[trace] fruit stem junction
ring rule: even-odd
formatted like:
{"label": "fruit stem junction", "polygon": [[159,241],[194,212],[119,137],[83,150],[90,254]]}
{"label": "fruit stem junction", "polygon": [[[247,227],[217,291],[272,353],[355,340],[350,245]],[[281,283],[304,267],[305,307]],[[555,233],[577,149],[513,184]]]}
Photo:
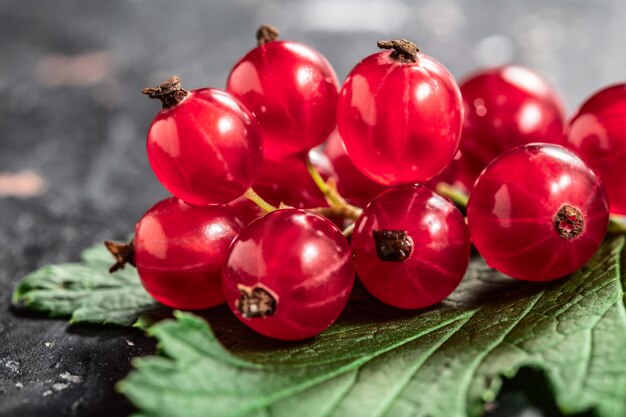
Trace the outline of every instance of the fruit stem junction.
{"label": "fruit stem junction", "polygon": [[324,196],[329,206],[312,209],[315,213],[328,217],[341,217],[353,220],[357,220],[360,216],[362,212],[361,208],[351,205],[341,196],[337,190],[335,181],[330,177],[326,182],[317,170],[307,155],[305,160],[307,169],[313,180]]}
{"label": "fruit stem junction", "polygon": [[582,233],[584,226],[584,220],[580,211],[571,205],[565,204],[558,211],[554,218],[554,225],[557,232],[563,239],[568,240],[575,238]]}
{"label": "fruit stem junction", "polygon": [[372,233],[375,243],[376,251],[379,259],[383,261],[392,262],[402,262],[408,258],[411,254],[413,249],[413,241],[406,231],[400,230],[374,230]]}
{"label": "fruit stem junction", "polygon": [[609,221],[608,232],[612,234],[626,234],[626,216],[616,215],[612,214],[614,215],[610,215]]}
{"label": "fruit stem junction", "polygon": [[109,268],[109,273],[113,273],[120,269],[124,269],[124,268],[127,263],[135,267],[134,250],[134,242],[132,239],[129,243],[123,242],[117,242],[109,240],[104,242],[107,249],[114,257],[116,262]]}
{"label": "fruit stem junction", "polygon": [[268,213],[277,210],[278,208],[272,205],[266,201],[250,187],[244,194],[244,196],[253,202],[262,209],[264,213]]}
{"label": "fruit stem junction", "polygon": [[392,51],[389,57],[397,62],[406,63],[418,63],[418,56],[419,48],[413,43],[405,39],[400,39],[398,40],[392,40],[386,41],[382,40],[377,42],[378,47],[381,49],[391,49]]}
{"label": "fruit stem junction", "polygon": [[269,24],[261,24],[258,29],[256,33],[257,43],[259,47],[267,43],[274,41],[278,38],[280,34],[277,28]]}
{"label": "fruit stem junction", "polygon": [[153,99],[160,99],[164,109],[172,107],[176,105],[186,98],[188,94],[188,91],[183,89],[181,85],[179,76],[172,76],[162,83],[157,87],[143,89],[142,93]]}
{"label": "fruit stem junction", "polygon": [[449,199],[457,206],[463,208],[467,208],[468,200],[468,195],[461,190],[445,182],[439,182],[436,186],[436,192],[440,195]]}
{"label": "fruit stem junction", "polygon": [[277,298],[268,290],[258,285],[252,287],[238,284],[237,287],[241,295],[239,299],[235,301],[235,306],[244,318],[261,318],[272,315],[275,313],[277,305]]}

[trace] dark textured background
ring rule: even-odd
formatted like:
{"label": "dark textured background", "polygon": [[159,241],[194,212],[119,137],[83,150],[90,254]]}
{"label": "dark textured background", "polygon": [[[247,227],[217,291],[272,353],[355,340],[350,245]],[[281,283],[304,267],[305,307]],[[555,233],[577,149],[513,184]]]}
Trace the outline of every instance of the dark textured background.
{"label": "dark textured background", "polygon": [[[159,105],[139,95],[140,88],[155,85],[171,74],[180,74],[186,87],[223,86],[230,66],[252,46],[257,24],[270,21],[281,29],[284,37],[309,43],[328,57],[341,80],[358,60],[374,51],[377,39],[405,37],[417,42],[423,51],[436,57],[458,77],[480,66],[514,62],[534,68],[555,84],[566,100],[568,111],[597,88],[626,78],[626,55],[624,51],[626,4],[623,0],[491,1],[429,0],[425,1],[307,0],[301,2],[236,0],[230,2],[121,0],[93,1],[79,0],[1,0],[0,11],[0,416],[59,416],[128,415],[133,407],[113,390],[114,383],[129,372],[131,357],[153,353],[154,343],[135,330],[106,327],[70,326],[64,321],[10,308],[10,296],[20,276],[45,264],[77,259],[81,248],[106,238],[124,238],[144,211],[165,194],[152,175],[145,156],[144,134]],[[492,415],[540,416],[554,413],[540,375],[528,371],[508,384]]]}

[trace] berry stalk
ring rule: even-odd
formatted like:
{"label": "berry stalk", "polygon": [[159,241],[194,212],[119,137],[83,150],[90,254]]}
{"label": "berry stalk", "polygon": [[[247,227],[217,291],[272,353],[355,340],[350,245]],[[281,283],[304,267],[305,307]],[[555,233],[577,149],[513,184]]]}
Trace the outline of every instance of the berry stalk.
{"label": "berry stalk", "polygon": [[336,215],[353,220],[357,220],[362,213],[362,209],[348,203],[338,192],[334,180],[330,179],[325,181],[315,167],[308,156],[305,159],[307,170],[313,180],[319,189],[323,194],[329,206],[329,207],[311,209],[316,213],[327,217]]}
{"label": "berry stalk", "polygon": [[161,100],[164,109],[175,106],[187,97],[189,93],[187,90],[183,89],[180,81],[180,77],[176,76],[172,76],[157,87],[147,88],[142,89],[142,93],[153,99],[157,99]]}
{"label": "berry stalk", "polygon": [[272,205],[266,201],[251,188],[250,188],[244,193],[244,197],[248,198],[249,200],[253,202],[266,213],[268,213],[277,210],[278,208]]}
{"label": "berry stalk", "polygon": [[609,218],[608,233],[622,235],[626,235],[626,216],[614,215],[610,215]]}
{"label": "berry stalk", "polygon": [[439,182],[436,186],[436,192],[440,195],[445,197],[452,201],[457,207],[466,208],[468,202],[469,196],[457,188],[445,182]]}

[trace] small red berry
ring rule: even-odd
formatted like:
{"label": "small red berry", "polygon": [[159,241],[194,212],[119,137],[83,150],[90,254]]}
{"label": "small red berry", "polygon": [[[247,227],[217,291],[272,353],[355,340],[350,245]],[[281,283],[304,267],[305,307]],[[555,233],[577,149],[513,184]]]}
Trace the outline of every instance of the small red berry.
{"label": "small red berry", "polygon": [[570,122],[568,128],[568,146],[575,151],[597,171],[606,187],[610,205],[611,212],[620,215],[626,215],[626,185],[624,173],[626,166],[626,84],[618,84],[599,91],[584,103]]}
{"label": "small red berry", "polygon": [[504,66],[481,71],[471,76],[460,84],[465,110],[464,124],[460,147],[461,157],[455,164],[455,174],[458,180],[466,189],[471,190],[477,177],[487,164],[505,151],[518,146],[533,142],[564,144],[563,125],[563,108],[559,96],[547,82],[533,72],[525,68],[516,66]]}
{"label": "small red berry", "polygon": [[188,205],[182,201],[175,198],[170,198],[160,202],[146,212],[135,228],[134,247],[134,262],[143,285],[149,294],[158,301],[170,307],[184,309],[202,309],[218,305],[224,301],[221,285],[221,271],[230,244],[242,227],[228,206],[197,207]]}
{"label": "small red berry", "polygon": [[452,76],[444,66],[429,56],[419,52],[413,43],[402,41],[379,41],[379,47],[394,50],[376,53],[364,59],[349,74],[340,93],[337,118],[339,132],[344,141],[348,155],[357,167],[370,178],[384,185],[396,185],[406,183],[424,182],[442,171],[452,160],[459,145],[463,112],[460,92]]}
{"label": "small red berry", "polygon": [[286,156],[302,154],[323,142],[336,126],[336,105],[338,93],[338,83],[335,73],[328,61],[317,51],[303,44],[290,41],[275,40],[279,34],[274,28],[263,24],[257,34],[259,46],[252,50],[235,65],[228,78],[227,90],[242,100],[258,119],[262,135],[266,159],[278,160]]}
{"label": "small red berry", "polygon": [[233,96],[222,90],[205,88],[187,92],[182,89],[178,77],[173,77],[159,87],[143,91],[153,98],[161,98],[164,106],[152,122],[147,137],[147,152],[152,169],[163,186],[175,196],[190,204],[201,205],[227,203],[242,195],[251,185],[259,171],[262,159],[262,146],[257,123],[252,114]]}
{"label": "small red berry", "polygon": [[596,252],[607,231],[609,211],[601,182],[594,172],[576,155],[562,146],[547,144],[529,144],[508,151],[489,164],[477,180],[468,202],[467,213],[470,231],[474,245],[490,266],[515,278],[531,281],[546,281],[563,277],[577,270]]}
{"label": "small red berry", "polygon": [[364,210],[355,227],[352,239],[352,245],[355,256],[357,274],[367,289],[381,301],[396,307],[411,309],[428,307],[441,301],[456,288],[464,275],[469,262],[470,248],[469,234],[463,216],[453,204],[424,186],[406,186],[385,191],[371,202]]}
{"label": "small red berry", "polygon": [[270,337],[286,340],[299,340],[309,338],[321,332],[337,319],[347,303],[355,277],[350,245],[337,227],[324,218],[312,213],[297,209],[284,209],[272,212],[253,222],[243,229],[231,246],[223,272],[222,281],[226,300],[231,309],[242,322],[257,332]]}
{"label": "small red berry", "polygon": [[328,139],[324,152],[329,159],[336,174],[337,178],[337,187],[340,194],[349,202],[358,206],[365,206],[376,196],[386,189],[386,187],[372,180],[363,174],[354,164],[346,153],[343,142],[338,132],[335,130]]}

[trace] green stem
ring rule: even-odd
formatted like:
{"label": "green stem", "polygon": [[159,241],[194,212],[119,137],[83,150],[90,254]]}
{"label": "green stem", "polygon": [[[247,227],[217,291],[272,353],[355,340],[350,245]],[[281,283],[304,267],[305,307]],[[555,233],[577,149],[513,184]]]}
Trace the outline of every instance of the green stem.
{"label": "green stem", "polygon": [[337,206],[345,204],[345,200],[334,190],[329,187],[327,182],[324,180],[311,161],[308,155],[305,160],[307,169],[311,177],[324,196],[328,202],[330,206]]}
{"label": "green stem", "polygon": [[266,201],[260,196],[250,187],[244,194],[244,196],[253,202],[259,207],[266,213],[268,213],[277,210],[278,208],[270,204]]}
{"label": "green stem", "polygon": [[468,195],[461,191],[457,188],[451,185],[444,182],[441,182],[436,185],[436,192],[441,195],[448,198],[456,205],[465,208],[467,207],[468,199]]}
{"label": "green stem", "polygon": [[356,223],[353,223],[348,226],[342,231],[343,235],[347,238],[351,237],[353,233],[355,226]]}
{"label": "green stem", "polygon": [[362,212],[362,209],[356,206],[350,204],[339,194],[333,180],[325,181],[315,167],[308,156],[305,159],[307,170],[314,182],[325,198],[330,208],[319,208],[312,210],[327,217],[330,216],[335,215],[354,220],[358,219]]}
{"label": "green stem", "polygon": [[612,215],[609,217],[608,233],[613,234],[619,234],[621,235],[626,234],[626,216]]}

